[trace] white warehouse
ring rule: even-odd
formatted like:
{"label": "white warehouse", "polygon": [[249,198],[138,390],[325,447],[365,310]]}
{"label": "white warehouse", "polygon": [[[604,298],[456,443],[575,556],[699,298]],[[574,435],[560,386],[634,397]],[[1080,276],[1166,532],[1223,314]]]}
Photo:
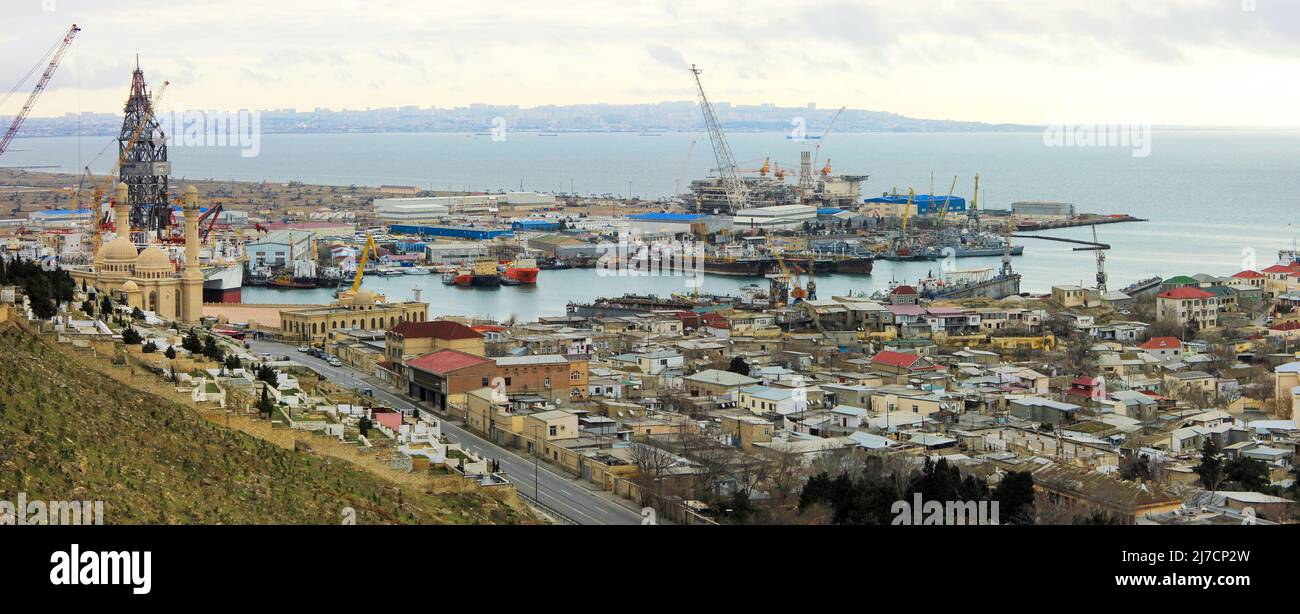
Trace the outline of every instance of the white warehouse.
{"label": "white warehouse", "polygon": [[805,223],[817,223],[817,210],[814,206],[800,205],[779,205],[770,207],[742,209],[736,212],[733,218],[733,228],[738,231],[746,229],[782,229],[799,228]]}
{"label": "white warehouse", "polygon": [[404,224],[435,223],[449,215],[450,209],[447,205],[440,203],[438,197],[392,198],[377,199],[373,201],[373,210],[375,215],[383,224]]}

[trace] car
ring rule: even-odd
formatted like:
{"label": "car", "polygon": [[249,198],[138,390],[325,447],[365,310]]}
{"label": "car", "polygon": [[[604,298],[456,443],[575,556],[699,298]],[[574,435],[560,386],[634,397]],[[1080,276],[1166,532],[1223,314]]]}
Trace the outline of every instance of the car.
{"label": "car", "polygon": [[363,388],[362,390],[361,388],[361,393],[366,396],[373,397],[374,395],[373,389],[369,388]]}
{"label": "car", "polygon": [[299,346],[297,349],[298,352],[305,353],[309,352],[310,348],[307,346]]}
{"label": "car", "polygon": [[336,367],[343,366],[340,360],[334,357],[330,357],[327,361],[329,365]]}

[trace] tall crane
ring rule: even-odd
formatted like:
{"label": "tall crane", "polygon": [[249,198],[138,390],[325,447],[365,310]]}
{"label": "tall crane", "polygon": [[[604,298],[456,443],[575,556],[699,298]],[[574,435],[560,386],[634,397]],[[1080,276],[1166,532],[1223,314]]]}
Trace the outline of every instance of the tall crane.
{"label": "tall crane", "polygon": [[724,134],[713,107],[706,95],[700,79],[701,69],[692,64],[690,70],[694,77],[706,126],[714,152],[719,174],[729,207],[729,214],[743,208],[748,196],[746,186],[738,175],[736,161]]}
{"label": "tall crane", "polygon": [[697,139],[693,138],[690,143],[678,177],[676,183],[675,195],[682,195],[682,184],[689,167],[689,165]]}
{"label": "tall crane", "polygon": [[978,209],[979,187],[980,177],[977,172],[974,177],[974,191],[971,206],[968,212],[968,221],[973,230],[978,230],[980,219]]}
{"label": "tall crane", "polygon": [[949,192],[937,216],[937,225],[941,230],[947,212],[950,201],[955,190],[955,185],[957,181],[957,176],[954,176]]}
{"label": "tall crane", "polygon": [[[53,54],[45,70],[24,105],[19,112],[0,141],[0,156],[4,153],[48,83],[58,66],[63,56],[77,34],[81,29],[74,23],[53,50]],[[15,86],[15,89],[31,75],[35,68]]]}

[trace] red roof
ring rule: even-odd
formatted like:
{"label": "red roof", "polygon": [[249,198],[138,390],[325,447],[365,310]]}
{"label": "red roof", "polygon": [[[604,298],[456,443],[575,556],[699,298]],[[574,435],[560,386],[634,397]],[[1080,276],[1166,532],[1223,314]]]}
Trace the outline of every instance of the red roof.
{"label": "red roof", "polygon": [[458,322],[447,320],[436,320],[423,322],[403,322],[393,327],[390,332],[400,335],[405,338],[434,338],[448,340],[482,338],[482,334],[467,326]]}
{"label": "red roof", "polygon": [[1164,298],[1180,300],[1199,299],[1205,299],[1214,298],[1215,295],[1199,289],[1186,286],[1173,289],[1163,293],[1158,294],[1158,298]]}
{"label": "red roof", "polygon": [[1270,327],[1271,330],[1287,331],[1300,329],[1300,321],[1290,321],[1279,324]]}
{"label": "red roof", "polygon": [[437,351],[417,357],[406,362],[409,367],[440,375],[480,364],[491,362],[489,359],[460,351],[447,349]]}
{"label": "red roof", "polygon": [[1265,276],[1259,272],[1251,270],[1245,270],[1235,274],[1231,276],[1235,278],[1254,279],[1262,278]]}
{"label": "red roof", "polygon": [[1073,381],[1071,385],[1085,387],[1096,386],[1100,384],[1099,378],[1084,376],[1080,376]]}
{"label": "red roof", "polygon": [[1261,270],[1265,273],[1294,273],[1300,271],[1300,266],[1293,264],[1276,264]]}
{"label": "red roof", "polygon": [[489,332],[505,332],[508,330],[506,327],[494,325],[479,325],[470,327],[472,330],[480,333]]}
{"label": "red roof", "polygon": [[898,285],[895,289],[891,291],[891,294],[904,295],[916,295],[920,293],[913,287],[906,285]]}
{"label": "red roof", "polygon": [[872,358],[872,363],[876,363],[894,367],[909,368],[917,363],[921,357],[916,354],[883,350]]}
{"label": "red roof", "polygon": [[708,313],[701,314],[700,319],[704,324],[712,328],[721,329],[729,329],[729,323],[726,318],[719,314],[710,312]]}
{"label": "red roof", "polygon": [[1181,349],[1182,343],[1178,338],[1165,336],[1166,337],[1155,337],[1138,346],[1142,349],[1152,350],[1167,349]]}

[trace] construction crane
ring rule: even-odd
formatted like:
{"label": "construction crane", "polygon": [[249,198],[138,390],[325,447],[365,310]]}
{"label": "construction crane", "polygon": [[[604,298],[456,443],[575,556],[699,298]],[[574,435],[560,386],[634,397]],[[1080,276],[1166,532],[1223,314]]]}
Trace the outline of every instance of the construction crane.
{"label": "construction crane", "polygon": [[978,209],[979,187],[980,177],[977,172],[974,177],[974,189],[971,207],[968,212],[968,221],[973,230],[978,229],[980,219]]}
{"label": "construction crane", "polygon": [[949,192],[937,216],[937,227],[941,229],[947,212],[950,201],[955,190],[955,186],[957,181],[957,176],[954,176]]}
{"label": "construction crane", "polygon": [[[149,123],[145,117],[137,126],[113,166],[105,176],[101,185],[95,187],[92,196],[96,212],[98,212],[103,196],[112,185],[114,177],[125,160],[128,152],[132,149],[141,136],[145,127]],[[94,225],[92,231],[94,244],[92,254],[97,253],[102,241],[102,225],[98,213],[91,218]],[[150,102],[148,112],[151,117],[170,81],[164,81],[161,87],[154,93],[154,97]],[[130,237],[130,229],[123,229],[113,228],[119,236]],[[89,166],[85,172],[90,173]]]}
{"label": "construction crane", "polygon": [[[81,29],[74,23],[53,50],[53,54],[46,68],[24,105],[18,113],[0,142],[0,156],[4,153],[50,80],[66,51],[77,34]],[[35,65],[5,98],[6,98],[19,88],[35,70]],[[36,66],[40,66],[38,61]]]}
{"label": "construction crane", "polygon": [[747,198],[747,188],[738,175],[736,161],[727,141],[713,107],[706,95],[700,79],[701,69],[692,64],[690,70],[694,77],[702,111],[713,149],[719,175],[728,202],[729,214],[742,209]]}
{"label": "construction crane", "polygon": [[365,246],[363,246],[354,280],[349,290],[344,291],[339,293],[339,298],[355,296],[362,284],[365,269],[370,253],[374,253],[377,261],[379,257],[377,247],[371,235],[367,233]]}
{"label": "construction crane", "polygon": [[[1104,294],[1107,290],[1108,277],[1105,271],[1105,251],[1111,249],[1110,245],[1099,242],[1097,234],[1096,225],[1092,225],[1093,241],[1088,241],[1058,237],[1034,235],[1013,235],[1008,232],[1008,251],[1012,235],[1018,238],[1030,238],[1083,245],[1085,247],[1075,247],[1072,251],[1095,251],[1097,271],[1095,278],[1098,290]],[[1009,258],[1009,255],[1003,257]]]}

